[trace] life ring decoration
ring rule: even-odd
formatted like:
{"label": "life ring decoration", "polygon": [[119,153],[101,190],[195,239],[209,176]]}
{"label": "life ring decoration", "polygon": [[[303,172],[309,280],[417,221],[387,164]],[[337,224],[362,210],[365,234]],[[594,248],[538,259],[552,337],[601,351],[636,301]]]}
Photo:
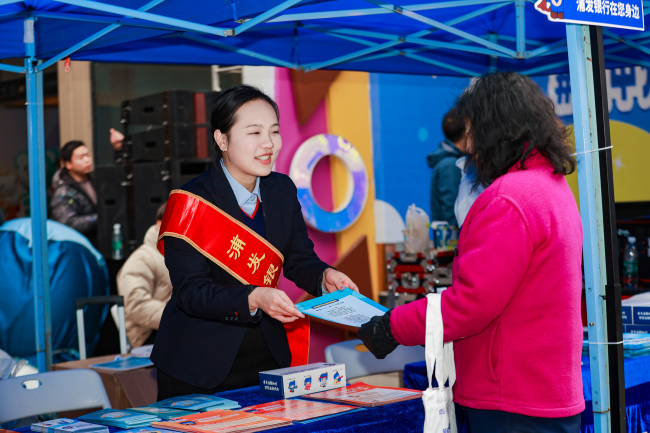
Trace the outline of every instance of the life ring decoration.
{"label": "life ring decoration", "polygon": [[[303,216],[308,225],[320,231],[330,233],[343,231],[352,225],[360,216],[365,206],[369,189],[367,172],[361,155],[353,145],[342,137],[328,134],[320,134],[306,140],[298,149],[292,160],[289,173],[298,190],[298,199],[301,205]],[[324,157],[331,155],[341,160],[346,168],[348,180],[348,188],[344,202],[332,212],[325,210],[318,205],[313,195],[311,184],[313,171],[318,162]]]}

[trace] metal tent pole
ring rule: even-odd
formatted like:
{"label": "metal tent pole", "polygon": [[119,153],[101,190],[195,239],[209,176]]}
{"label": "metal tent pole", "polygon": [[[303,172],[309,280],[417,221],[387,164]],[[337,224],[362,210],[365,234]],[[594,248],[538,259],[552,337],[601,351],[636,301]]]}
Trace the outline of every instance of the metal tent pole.
{"label": "metal tent pole", "polygon": [[[595,96],[595,114],[599,149],[606,149],[598,152],[599,156],[603,215],[603,227],[605,247],[606,279],[605,289],[606,293],[607,332],[608,342],[613,343],[623,341],[622,328],[621,287],[619,277],[617,235],[611,149],[607,149],[611,145],[609,126],[609,119],[607,89],[603,40],[603,29],[599,26],[590,26],[590,34]],[[610,403],[612,431],[627,431],[626,413],[623,344],[608,345]]]}
{"label": "metal tent pole", "polygon": [[[607,342],[605,294],[606,269],[605,246],[602,228],[603,224],[599,158],[593,152],[598,150],[598,140],[593,71],[591,65],[592,50],[588,25],[566,24],[572,98],[581,215],[584,239],[583,250],[589,343]],[[592,387],[592,402],[595,432],[600,433],[610,432],[610,408],[608,380],[607,345],[590,343],[589,352]]]}
{"label": "metal tent pole", "polygon": [[47,252],[46,204],[44,130],[43,125],[43,81],[42,72],[36,72],[37,62],[35,55],[35,35],[34,31],[35,17],[24,20],[24,41],[26,48],[25,66],[26,70],[26,94],[28,138],[30,210],[32,233],[32,243],[34,299],[37,365],[40,372],[49,370],[52,362],[50,297]]}

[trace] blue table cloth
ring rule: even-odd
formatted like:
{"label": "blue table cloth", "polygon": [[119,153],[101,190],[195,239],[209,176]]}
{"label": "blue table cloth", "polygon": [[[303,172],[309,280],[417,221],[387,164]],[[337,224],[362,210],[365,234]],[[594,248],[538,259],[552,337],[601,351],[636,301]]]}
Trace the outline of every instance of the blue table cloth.
{"label": "blue table cloth", "polygon": [[[650,356],[624,360],[626,396],[626,409],[628,433],[644,433],[650,430]],[[582,357],[582,368],[583,391],[586,402],[586,408],[582,415],[581,433],[594,433],[594,421],[591,398],[592,391],[589,361],[589,357]],[[424,390],[428,385],[426,375],[426,363],[422,361],[405,365],[404,374],[405,387],[413,389]],[[468,431],[464,421],[459,417],[459,433]]]}
{"label": "blue table cloth", "polygon": [[[281,433],[327,433],[345,432],[366,433],[393,432],[422,432],[424,421],[424,410],[421,398],[408,401],[370,408],[355,412],[342,414],[338,416],[306,424],[294,424],[290,426],[274,429],[270,431]],[[215,395],[237,401],[243,407],[275,401],[279,398],[261,395],[258,386],[219,393]],[[29,427],[14,429],[21,433],[31,432]],[[110,433],[118,433],[124,430],[109,426]]]}

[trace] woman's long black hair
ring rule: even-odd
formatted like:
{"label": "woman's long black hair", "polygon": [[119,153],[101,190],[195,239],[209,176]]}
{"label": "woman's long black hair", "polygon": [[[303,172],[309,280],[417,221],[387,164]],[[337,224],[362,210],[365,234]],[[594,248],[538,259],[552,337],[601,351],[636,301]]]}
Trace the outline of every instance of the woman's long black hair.
{"label": "woman's long black hair", "polygon": [[456,107],[467,122],[468,130],[468,153],[477,170],[476,186],[480,185],[487,186],[518,162],[524,170],[527,157],[535,150],[553,164],[555,174],[567,175],[575,170],[576,164],[567,141],[566,129],[555,113],[553,103],[531,79],[514,72],[497,72],[482,76],[472,83],[459,97],[456,102]]}

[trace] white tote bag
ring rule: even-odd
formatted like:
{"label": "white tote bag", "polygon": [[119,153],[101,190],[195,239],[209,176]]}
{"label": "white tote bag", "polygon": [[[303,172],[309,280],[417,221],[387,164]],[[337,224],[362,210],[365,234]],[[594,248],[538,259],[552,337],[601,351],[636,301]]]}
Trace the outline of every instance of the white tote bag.
{"label": "white tote bag", "polygon": [[[424,433],[456,433],[457,429],[453,399],[452,387],[456,380],[456,376],[452,341],[443,345],[443,324],[441,310],[441,294],[428,294],[427,299],[425,353],[429,386],[422,394],[424,404],[425,414]],[[434,374],[434,364],[435,366],[435,377],[438,384],[438,388],[432,388],[431,378]],[[449,387],[444,386],[449,379]]]}

